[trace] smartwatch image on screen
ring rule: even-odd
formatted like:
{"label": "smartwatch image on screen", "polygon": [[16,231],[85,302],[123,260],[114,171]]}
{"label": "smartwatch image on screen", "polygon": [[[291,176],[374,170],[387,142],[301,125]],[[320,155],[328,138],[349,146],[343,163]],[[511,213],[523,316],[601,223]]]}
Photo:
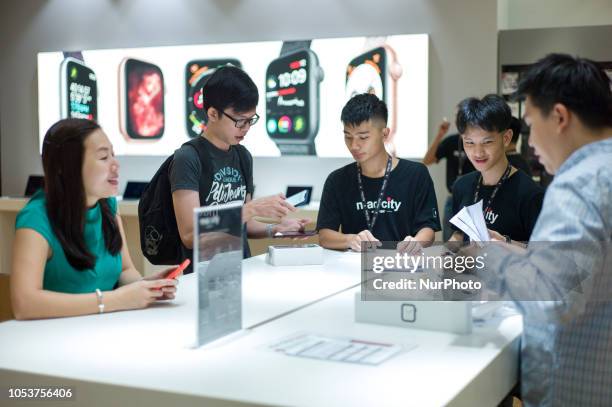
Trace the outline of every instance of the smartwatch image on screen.
{"label": "smartwatch image on screen", "polygon": [[[393,139],[397,126],[397,82],[402,74],[402,68],[397,59],[395,51],[388,45],[384,44],[384,39],[380,40],[376,37],[368,39],[366,43],[370,48],[350,61],[347,67],[345,91],[347,100],[357,94],[366,93],[373,93],[387,104],[389,115],[388,125],[390,132],[387,144],[391,154],[395,155],[395,148],[393,144]],[[377,46],[372,46],[375,41],[382,43]]]}
{"label": "smartwatch image on screen", "polygon": [[164,81],[161,69],[154,64],[132,58],[124,58],[121,63],[119,69],[120,131],[127,139],[152,140],[161,138],[165,128],[164,105]]}
{"label": "smartwatch image on screen", "polygon": [[79,118],[97,121],[97,83],[96,76],[93,70],[85,65],[82,59],[78,59],[73,56],[68,56],[61,62],[60,69],[60,110],[61,118]]}
{"label": "smartwatch image on screen", "polygon": [[316,155],[315,138],[318,132],[319,122],[319,86],[324,77],[323,71],[319,65],[317,56],[310,48],[310,41],[293,41],[283,43],[280,57],[272,61],[267,67],[265,88],[266,92],[266,130],[269,136],[277,145],[282,155]]}
{"label": "smartwatch image on screen", "polygon": [[206,114],[203,109],[203,104],[204,98],[202,90],[204,85],[209,78],[211,74],[215,72],[217,68],[227,65],[232,65],[241,68],[241,63],[236,59],[231,59],[226,59],[195,60],[188,62],[185,68],[186,100],[186,127],[189,137],[193,138],[201,135],[206,126],[207,119]]}

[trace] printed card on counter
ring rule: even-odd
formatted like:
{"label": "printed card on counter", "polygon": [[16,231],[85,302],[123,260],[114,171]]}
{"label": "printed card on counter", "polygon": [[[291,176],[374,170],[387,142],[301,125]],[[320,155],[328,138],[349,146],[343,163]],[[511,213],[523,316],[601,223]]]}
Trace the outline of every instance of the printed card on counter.
{"label": "printed card on counter", "polygon": [[396,355],[408,348],[397,345],[347,338],[329,337],[311,333],[297,333],[272,344],[269,345],[269,349],[290,356],[294,356],[329,361],[352,363],[364,365],[376,366]]}

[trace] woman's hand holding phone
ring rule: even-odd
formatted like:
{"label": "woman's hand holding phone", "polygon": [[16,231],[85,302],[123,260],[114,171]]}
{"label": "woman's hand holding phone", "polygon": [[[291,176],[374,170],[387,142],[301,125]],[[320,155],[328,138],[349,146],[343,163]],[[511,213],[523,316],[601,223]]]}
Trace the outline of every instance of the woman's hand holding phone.
{"label": "woman's hand holding phone", "polygon": [[167,300],[175,298],[176,288],[178,281],[177,279],[189,265],[191,261],[186,258],[179,266],[167,269],[144,278],[142,280],[166,282],[168,284],[161,285],[154,289],[163,293],[163,295],[157,300]]}

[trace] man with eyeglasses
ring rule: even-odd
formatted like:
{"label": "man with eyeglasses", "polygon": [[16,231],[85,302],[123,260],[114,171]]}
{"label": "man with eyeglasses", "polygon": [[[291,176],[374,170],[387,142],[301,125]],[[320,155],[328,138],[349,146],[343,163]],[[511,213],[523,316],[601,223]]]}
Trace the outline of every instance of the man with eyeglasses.
{"label": "man with eyeglasses", "polygon": [[[203,163],[196,149],[185,144],[175,152],[173,162],[169,169],[169,173],[174,209],[181,240],[184,246],[185,256],[190,258],[193,245],[193,209],[202,206],[218,205],[234,201],[243,201],[242,219],[246,226],[247,235],[251,238],[272,237],[276,232],[298,231],[303,230],[309,219],[285,219],[288,213],[297,209],[286,202],[284,195],[280,193],[272,196],[253,200],[253,165],[252,156],[245,147],[240,144],[246,136],[250,128],[258,122],[259,117],[256,111],[259,96],[257,88],[250,77],[242,69],[232,66],[224,66],[212,74],[203,89],[204,98],[203,106],[208,118],[206,129],[197,140],[210,159]],[[254,220],[254,216],[279,219],[279,224],[267,224]],[[246,258],[250,255],[246,235],[243,243]]]}

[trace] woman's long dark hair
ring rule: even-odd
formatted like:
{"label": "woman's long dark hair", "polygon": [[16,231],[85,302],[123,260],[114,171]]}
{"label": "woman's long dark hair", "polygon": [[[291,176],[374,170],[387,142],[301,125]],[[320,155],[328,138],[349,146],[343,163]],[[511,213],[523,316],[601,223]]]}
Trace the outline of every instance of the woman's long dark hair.
{"label": "woman's long dark hair", "polygon": [[[100,127],[97,123],[83,119],[64,119],[54,124],[47,132],[44,139],[42,151],[42,160],[44,173],[47,214],[54,232],[62,246],[67,259],[71,266],[78,270],[93,269],[97,258],[88,249],[84,239],[84,235],[86,208],[86,198],[82,172],[85,148],[84,144],[87,137]],[[121,250],[122,242],[116,219],[111,212],[107,198],[99,200],[102,215],[102,224],[105,246],[112,255],[116,255]]]}

